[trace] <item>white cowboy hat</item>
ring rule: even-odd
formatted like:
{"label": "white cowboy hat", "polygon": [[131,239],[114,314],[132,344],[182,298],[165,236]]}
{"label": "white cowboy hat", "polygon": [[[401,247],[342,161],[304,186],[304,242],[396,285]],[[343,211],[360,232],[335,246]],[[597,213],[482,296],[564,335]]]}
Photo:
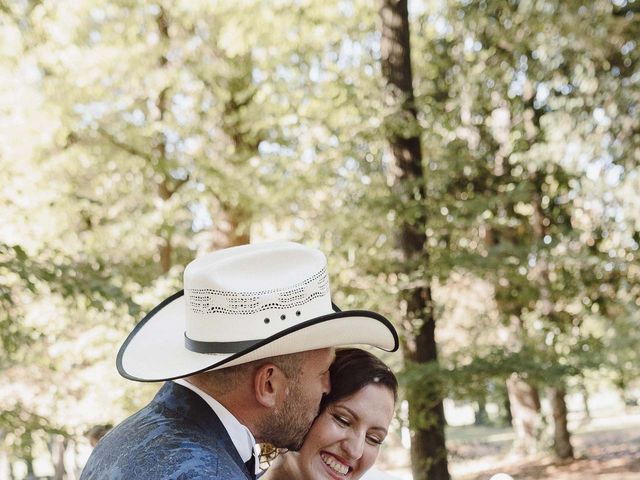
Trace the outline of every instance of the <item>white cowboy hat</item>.
{"label": "white cowboy hat", "polygon": [[117,356],[117,369],[123,377],[137,381],[163,381],[191,375],[199,372],[227,367],[273,356],[342,345],[367,344],[389,351],[398,349],[398,336],[392,324],[380,314],[363,310],[341,311],[331,303],[326,258],[322,252],[291,242],[271,242],[229,248],[200,257],[188,264],[184,273],[184,289],[163,301],[144,317],[126,339]]}

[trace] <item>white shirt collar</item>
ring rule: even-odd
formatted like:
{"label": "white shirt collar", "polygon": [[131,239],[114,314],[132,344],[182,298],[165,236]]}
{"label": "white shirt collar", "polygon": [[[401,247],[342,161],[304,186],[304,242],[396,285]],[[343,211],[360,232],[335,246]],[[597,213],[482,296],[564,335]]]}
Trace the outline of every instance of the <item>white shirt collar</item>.
{"label": "white shirt collar", "polygon": [[240,423],[238,419],[221,404],[208,394],[184,379],[180,378],[172,381],[191,390],[198,395],[208,404],[218,417],[229,435],[232,442],[239,454],[243,462],[247,462],[254,454],[256,459],[255,466],[255,473],[260,473],[259,462],[259,449],[254,437],[248,428],[244,425]]}

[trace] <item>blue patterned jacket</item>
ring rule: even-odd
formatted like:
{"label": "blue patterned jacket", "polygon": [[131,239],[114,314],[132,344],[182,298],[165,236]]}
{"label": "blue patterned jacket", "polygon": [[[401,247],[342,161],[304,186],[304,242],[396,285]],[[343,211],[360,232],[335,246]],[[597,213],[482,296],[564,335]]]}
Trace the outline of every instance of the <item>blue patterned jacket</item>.
{"label": "blue patterned jacket", "polygon": [[81,474],[80,480],[250,480],[250,475],[220,420],[202,398],[187,388],[170,381],[164,384],[155,397],[147,406],[121,423],[112,430],[97,444]]}

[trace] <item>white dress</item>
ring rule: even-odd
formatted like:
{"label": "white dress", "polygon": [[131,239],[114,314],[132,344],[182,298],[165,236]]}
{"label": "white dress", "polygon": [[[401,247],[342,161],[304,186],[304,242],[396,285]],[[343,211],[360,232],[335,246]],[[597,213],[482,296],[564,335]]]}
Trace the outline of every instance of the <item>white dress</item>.
{"label": "white dress", "polygon": [[374,468],[369,469],[361,478],[363,480],[400,480],[396,477],[381,471]]}

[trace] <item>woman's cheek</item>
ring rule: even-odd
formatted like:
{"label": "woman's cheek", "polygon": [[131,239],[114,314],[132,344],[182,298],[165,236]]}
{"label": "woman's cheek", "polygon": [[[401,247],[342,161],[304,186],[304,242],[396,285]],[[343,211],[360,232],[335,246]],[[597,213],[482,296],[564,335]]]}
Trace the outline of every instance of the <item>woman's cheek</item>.
{"label": "woman's cheek", "polygon": [[366,470],[372,467],[376,460],[379,452],[379,447],[367,444],[364,451],[363,456],[363,462]]}

